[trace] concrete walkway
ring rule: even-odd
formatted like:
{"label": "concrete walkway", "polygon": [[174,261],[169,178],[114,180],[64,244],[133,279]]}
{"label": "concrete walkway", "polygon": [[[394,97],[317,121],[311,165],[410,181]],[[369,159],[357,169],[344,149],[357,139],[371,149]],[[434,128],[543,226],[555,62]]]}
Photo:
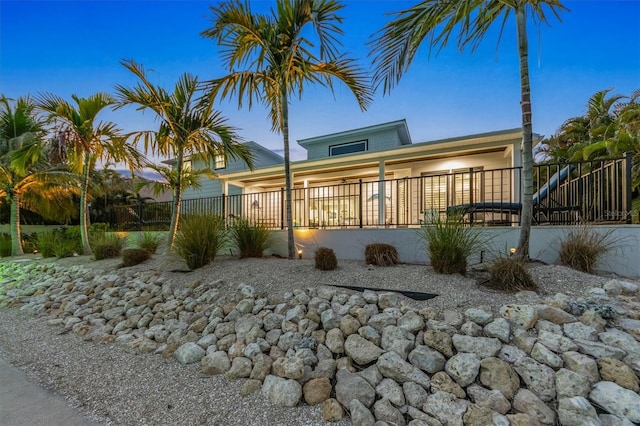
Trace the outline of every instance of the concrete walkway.
{"label": "concrete walkway", "polygon": [[70,407],[65,399],[51,393],[42,387],[29,381],[26,375],[19,369],[0,358],[0,426],[33,426],[38,425],[63,426],[92,426],[98,424],[83,417]]}

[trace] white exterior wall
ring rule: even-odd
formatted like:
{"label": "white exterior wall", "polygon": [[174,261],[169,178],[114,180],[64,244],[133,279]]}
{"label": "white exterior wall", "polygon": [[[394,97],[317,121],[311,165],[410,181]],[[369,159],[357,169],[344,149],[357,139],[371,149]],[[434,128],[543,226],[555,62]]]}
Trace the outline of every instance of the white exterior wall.
{"label": "white exterior wall", "polygon": [[[314,249],[322,246],[332,248],[339,259],[364,260],[364,249],[368,243],[386,243],[394,245],[398,251],[401,262],[423,264],[429,261],[424,243],[418,236],[416,227],[410,229],[361,229],[327,230],[312,229],[295,231],[295,242],[303,245],[303,258],[313,258]],[[640,225],[604,225],[592,228],[598,232],[611,233],[612,240],[616,242],[616,247],[607,253],[597,267],[601,271],[614,273],[626,277],[640,277]],[[530,250],[531,258],[548,263],[558,263],[558,250],[560,242],[573,228],[558,226],[549,227],[532,227]],[[516,246],[520,231],[520,227],[486,227],[481,229],[492,239],[484,254],[485,260],[491,257],[493,253],[502,252]],[[273,251],[286,256],[286,231],[275,231],[276,245]],[[469,259],[470,264],[479,263],[480,253],[477,253]]]}

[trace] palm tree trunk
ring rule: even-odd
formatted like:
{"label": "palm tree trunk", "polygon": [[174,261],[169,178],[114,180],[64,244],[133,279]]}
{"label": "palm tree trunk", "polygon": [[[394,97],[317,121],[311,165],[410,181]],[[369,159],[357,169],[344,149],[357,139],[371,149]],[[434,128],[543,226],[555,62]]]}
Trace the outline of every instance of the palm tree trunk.
{"label": "palm tree trunk", "polygon": [[175,188],[173,188],[172,207],[172,214],[169,232],[168,251],[169,253],[173,248],[174,241],[178,229],[181,210],[182,188],[183,159],[184,155],[181,151],[176,158],[177,175]]}
{"label": "palm tree trunk", "polygon": [[525,6],[524,2],[516,2],[516,19],[518,43],[518,50],[520,61],[521,95],[522,126],[523,134],[522,154],[523,170],[522,182],[523,186],[522,203],[521,229],[520,236],[517,248],[517,255],[523,259],[529,260],[529,246],[531,230],[533,210],[533,165],[532,142],[533,137],[532,126],[532,120],[528,58],[528,43],[526,29],[526,21]]}
{"label": "palm tree trunk", "polygon": [[12,241],[11,250],[11,255],[16,256],[24,254],[22,247],[21,240],[20,208],[20,195],[14,192],[11,195],[10,225],[11,243]]}
{"label": "palm tree trunk", "polygon": [[83,179],[80,197],[80,232],[84,255],[91,255],[92,253],[89,242],[88,233],[89,220],[88,215],[88,195],[90,176],[90,170],[91,156],[89,152],[85,152],[83,155]]}
{"label": "palm tree trunk", "polygon": [[287,90],[284,84],[281,88],[282,128],[284,147],[285,184],[286,200],[286,217],[287,229],[288,251],[288,259],[295,259],[296,253],[293,228],[292,211],[292,186],[290,168],[289,128],[288,121],[288,101]]}

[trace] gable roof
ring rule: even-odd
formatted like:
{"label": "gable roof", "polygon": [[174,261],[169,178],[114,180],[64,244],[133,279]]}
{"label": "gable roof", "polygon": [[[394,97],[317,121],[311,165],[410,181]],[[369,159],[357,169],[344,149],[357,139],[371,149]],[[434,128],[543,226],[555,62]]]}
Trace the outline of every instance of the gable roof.
{"label": "gable roof", "polygon": [[405,119],[400,119],[402,120],[393,121],[350,130],[332,133],[320,136],[302,139],[297,141],[299,145],[305,148],[311,145],[330,142],[334,140],[341,139],[348,137],[360,138],[366,135],[386,130],[396,130],[402,145],[412,144],[407,124]]}

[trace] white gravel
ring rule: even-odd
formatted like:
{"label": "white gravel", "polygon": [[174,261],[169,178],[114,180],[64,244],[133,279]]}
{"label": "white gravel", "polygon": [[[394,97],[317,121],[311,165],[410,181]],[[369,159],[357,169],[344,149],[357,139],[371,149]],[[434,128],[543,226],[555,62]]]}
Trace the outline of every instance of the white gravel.
{"label": "white gravel", "polygon": [[[301,406],[294,408],[275,407],[258,392],[246,397],[240,397],[241,381],[230,381],[222,376],[208,376],[201,374],[199,364],[183,366],[173,359],[163,359],[160,355],[143,354],[120,345],[86,342],[74,334],[65,334],[63,328],[49,326],[41,319],[28,316],[16,309],[0,309],[0,356],[25,371],[30,379],[63,396],[81,413],[91,419],[105,424],[124,425],[323,425],[320,407]],[[169,272],[173,270],[186,270],[186,266],[179,258],[156,255],[150,262],[128,269],[135,270],[154,270],[167,274],[175,285],[187,285],[195,280],[223,280],[217,287],[231,295],[240,283],[253,285],[259,294],[269,294],[325,285],[341,285],[408,290],[440,294],[435,299],[419,302],[406,300],[418,307],[431,306],[441,309],[463,309],[470,306],[491,305],[496,313],[498,306],[515,301],[515,296],[489,290],[476,284],[472,277],[438,275],[425,265],[403,265],[387,268],[371,268],[361,262],[341,261],[338,271],[316,271],[311,260],[217,258],[214,263],[193,272]],[[530,271],[540,290],[540,295],[551,295],[560,292],[578,297],[591,287],[600,287],[611,278],[579,273],[564,267],[532,264]],[[86,264],[97,271],[117,268],[118,260],[92,261],[85,257],[59,260],[65,264]],[[347,419],[337,425],[350,423]]]}

